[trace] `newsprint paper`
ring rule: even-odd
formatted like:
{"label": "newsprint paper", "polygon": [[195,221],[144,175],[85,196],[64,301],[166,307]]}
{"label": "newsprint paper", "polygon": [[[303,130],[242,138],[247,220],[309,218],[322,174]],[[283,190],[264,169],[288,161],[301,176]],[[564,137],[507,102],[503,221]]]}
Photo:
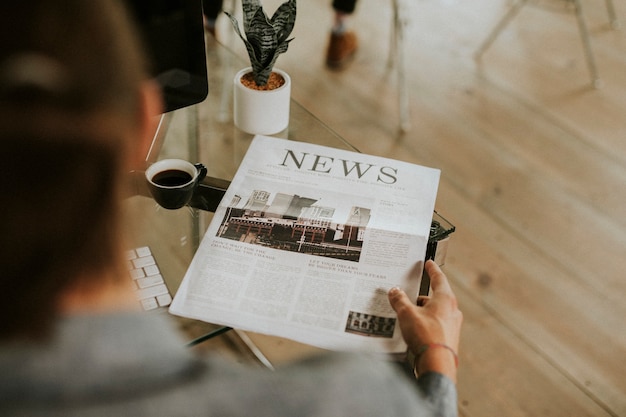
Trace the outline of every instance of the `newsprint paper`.
{"label": "newsprint paper", "polygon": [[173,314],[250,331],[283,337],[330,350],[397,353],[406,351],[394,313],[388,302],[386,292],[393,286],[402,287],[411,297],[417,297],[439,180],[439,170],[379,157],[305,143],[261,136],[256,136],[231,184],[218,208],[170,308]]}

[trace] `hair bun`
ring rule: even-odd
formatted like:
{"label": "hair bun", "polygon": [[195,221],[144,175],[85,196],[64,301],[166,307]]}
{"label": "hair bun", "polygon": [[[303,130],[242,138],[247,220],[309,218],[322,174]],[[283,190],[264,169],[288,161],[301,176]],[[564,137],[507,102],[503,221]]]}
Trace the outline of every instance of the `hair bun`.
{"label": "hair bun", "polygon": [[63,98],[69,91],[71,83],[69,74],[64,65],[55,59],[39,53],[24,53],[12,56],[0,63],[0,98],[33,98],[33,96],[43,96],[53,98]]}

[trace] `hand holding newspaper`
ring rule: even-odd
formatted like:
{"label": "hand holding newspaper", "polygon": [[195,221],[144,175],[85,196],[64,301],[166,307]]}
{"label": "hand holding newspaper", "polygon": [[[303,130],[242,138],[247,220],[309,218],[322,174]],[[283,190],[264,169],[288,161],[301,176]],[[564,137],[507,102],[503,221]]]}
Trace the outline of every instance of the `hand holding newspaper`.
{"label": "hand holding newspaper", "polygon": [[286,338],[332,350],[398,353],[407,350],[386,294],[391,287],[398,286],[417,298],[439,180],[439,170],[385,158],[294,141],[258,136],[252,142],[238,171],[218,208],[170,308],[171,313],[208,322]]}

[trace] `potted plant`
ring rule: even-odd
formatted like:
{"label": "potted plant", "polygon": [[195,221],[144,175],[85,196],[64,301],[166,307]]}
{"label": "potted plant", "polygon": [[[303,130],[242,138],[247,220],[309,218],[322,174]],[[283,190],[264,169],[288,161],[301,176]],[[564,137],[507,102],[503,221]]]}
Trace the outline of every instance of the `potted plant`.
{"label": "potted plant", "polygon": [[266,15],[259,0],[242,0],[244,36],[235,17],[226,12],[236,32],[245,43],[251,66],[243,69],[237,73],[234,79],[234,122],[239,129],[252,134],[274,134],[282,131],[288,126],[291,83],[289,75],[285,72],[274,67],[278,55],[287,51],[289,44],[293,38],[288,38],[294,28],[296,13],[296,0],[289,0],[279,6],[271,18]]}

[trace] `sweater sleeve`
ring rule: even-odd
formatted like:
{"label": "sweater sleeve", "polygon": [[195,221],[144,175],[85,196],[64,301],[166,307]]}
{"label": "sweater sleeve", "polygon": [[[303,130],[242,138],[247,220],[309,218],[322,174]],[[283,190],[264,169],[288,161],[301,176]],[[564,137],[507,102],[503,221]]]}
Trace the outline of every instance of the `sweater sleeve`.
{"label": "sweater sleeve", "polygon": [[[432,372],[422,374],[417,380],[403,372],[399,372],[398,367],[395,363],[383,360],[379,357],[333,353],[295,364],[274,374],[269,383],[255,384],[245,391],[249,394],[257,387],[264,391],[273,386],[274,405],[281,403],[281,410],[292,410],[294,415],[307,416],[322,416],[349,415],[375,417],[457,417],[458,411],[456,387],[452,380],[442,374]],[[266,391],[261,397],[267,397]]]}
{"label": "sweater sleeve", "polygon": [[457,417],[458,413],[457,398],[457,394],[456,387],[450,378],[435,372],[428,372],[419,376],[417,380],[417,386],[422,395],[423,399],[429,404],[431,409],[434,411],[436,416],[447,417]]}

